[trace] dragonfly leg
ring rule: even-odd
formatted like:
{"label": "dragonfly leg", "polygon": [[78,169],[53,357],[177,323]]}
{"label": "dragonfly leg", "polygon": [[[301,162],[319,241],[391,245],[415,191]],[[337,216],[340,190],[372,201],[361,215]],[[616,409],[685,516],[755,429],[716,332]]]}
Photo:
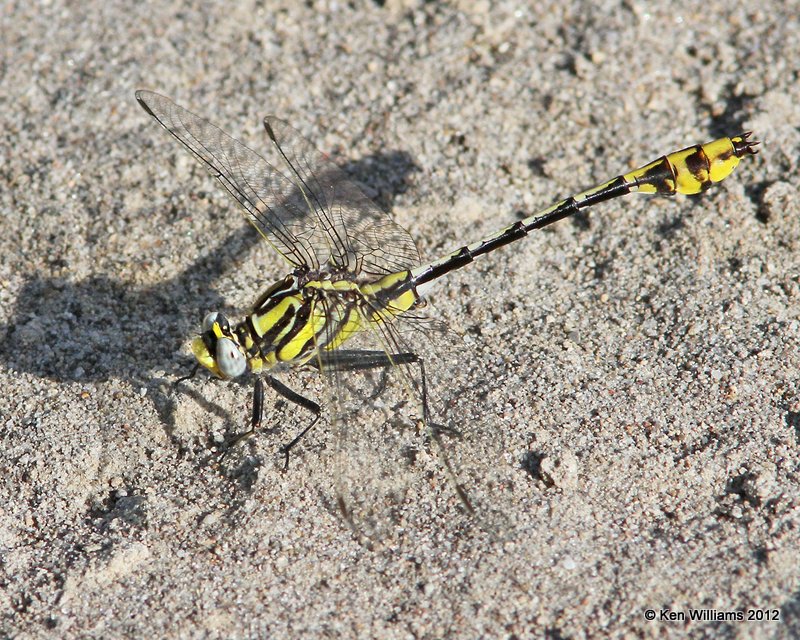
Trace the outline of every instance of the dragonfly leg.
{"label": "dragonfly leg", "polygon": [[[427,381],[424,359],[412,352],[399,353],[390,355],[382,351],[369,351],[365,352],[351,351],[340,352],[336,354],[336,366],[344,370],[363,370],[382,367],[386,369],[396,365],[418,365],[420,373],[418,390],[421,396],[423,424],[442,452],[446,450],[440,436],[444,433],[459,435],[457,430],[438,423],[434,423],[430,409]],[[465,488],[459,481],[457,475],[445,454],[441,459],[452,481],[460,500],[468,512],[474,514],[475,510]],[[347,516],[344,505],[340,501],[340,507]]]}
{"label": "dragonfly leg", "polygon": [[195,363],[189,374],[180,377],[173,382],[173,388],[177,387],[181,383],[187,380],[194,378],[198,371],[200,366],[199,363]]}
{"label": "dragonfly leg", "polygon": [[244,440],[252,436],[261,425],[263,414],[264,392],[264,385],[262,379],[257,378],[254,386],[253,399],[253,409],[251,418],[250,429],[234,438],[228,445],[220,457],[219,462],[221,463],[230,451]]}
{"label": "dragonfly leg", "polygon": [[417,354],[410,352],[396,353],[390,355],[383,351],[377,351],[339,350],[333,358],[321,357],[323,370],[354,371],[363,371],[377,369],[382,369],[383,373],[377,389],[368,399],[373,400],[384,393],[388,380],[388,375],[393,366],[416,364],[423,362]]}
{"label": "dragonfly leg", "polygon": [[249,429],[235,438],[228,446],[220,458],[220,463],[230,451],[236,446],[253,435],[261,426],[263,417],[264,395],[264,382],[284,398],[306,409],[314,414],[314,420],[306,427],[289,443],[280,448],[281,453],[285,456],[284,470],[288,469],[289,452],[318,421],[322,410],[319,405],[294,391],[272,376],[267,376],[263,378],[256,378],[253,395],[253,409]]}
{"label": "dragonfly leg", "polygon": [[[421,398],[424,424],[438,437],[439,433],[445,432],[447,428],[432,422],[429,405],[426,373],[423,359],[418,355],[412,352],[403,352],[390,355],[383,351],[357,351],[339,350],[331,357],[327,359],[323,353],[320,359],[323,370],[355,371],[377,369],[383,369],[388,372],[394,366],[418,364],[420,371],[420,378],[419,391]],[[374,396],[380,395],[386,383],[385,377],[381,383],[381,387]]]}
{"label": "dragonfly leg", "polygon": [[388,354],[384,351],[358,350],[347,350],[339,349],[332,353],[325,352],[318,355],[319,363],[315,360],[308,364],[321,371],[349,371],[368,370],[380,368],[390,368],[395,365],[405,365],[421,362],[421,358],[417,354],[410,352]]}
{"label": "dragonfly leg", "polygon": [[[421,397],[422,409],[422,422],[439,448],[444,452],[445,448],[440,436],[444,433],[448,433],[458,435],[457,430],[433,422],[429,401],[427,379],[424,360],[417,354],[410,352],[397,353],[390,355],[383,351],[358,351],[338,350],[330,357],[322,353],[319,362],[321,370],[353,371],[383,368],[387,370],[396,365],[418,365],[420,373],[418,389]],[[446,455],[442,455],[442,461],[452,481],[460,500],[468,512],[474,514],[475,510],[465,488],[459,481],[457,476]],[[347,519],[349,515],[343,499],[339,497],[339,507]],[[413,383],[416,389],[417,384]]]}
{"label": "dragonfly leg", "polygon": [[[442,451],[444,451],[444,446],[440,438],[440,434],[444,432],[457,433],[454,429],[433,422],[431,417],[428,400],[427,382],[425,368],[423,359],[417,358],[416,362],[419,364],[420,370],[421,391],[423,410],[423,418],[425,425],[429,429],[431,436],[436,442]],[[442,461],[450,476],[459,498],[469,513],[475,514],[475,510],[464,486],[459,481],[454,469],[446,456],[442,455]]]}
{"label": "dragonfly leg", "polygon": [[[287,444],[280,448],[281,453],[285,456],[284,471],[288,469],[289,461],[289,452],[316,424],[320,418],[321,412],[320,405],[294,391],[273,377],[267,375],[266,380],[268,385],[280,395],[292,402],[304,408],[314,414],[312,422],[307,426]],[[262,397],[263,395],[263,384],[262,386]]]}

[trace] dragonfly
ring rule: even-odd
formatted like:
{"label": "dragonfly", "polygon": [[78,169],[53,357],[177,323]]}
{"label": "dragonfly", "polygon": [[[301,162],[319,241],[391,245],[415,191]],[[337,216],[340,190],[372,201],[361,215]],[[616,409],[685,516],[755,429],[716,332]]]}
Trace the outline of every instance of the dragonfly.
{"label": "dragonfly", "polygon": [[[140,106],[199,161],[241,207],[248,221],[287,263],[289,272],[259,295],[246,316],[234,324],[218,311],[207,313],[191,348],[197,362],[188,379],[202,367],[218,378],[229,380],[251,373],[255,377],[250,428],[237,441],[253,434],[262,426],[265,384],[285,399],[309,411],[314,417],[291,441],[281,447],[287,468],[290,452],[319,420],[322,406],[293,390],[272,374],[288,368],[311,367],[329,378],[334,403],[345,393],[346,373],[373,369],[414,370],[420,373],[403,375],[404,384],[421,398],[423,425],[438,439],[429,407],[424,355],[410,349],[404,335],[427,330],[417,314],[433,284],[449,273],[549,225],[601,203],[634,192],[663,195],[699,194],[730,175],[743,157],[757,153],[750,131],[673,152],[603,183],[569,197],[430,262],[423,262],[413,237],[379,208],[342,170],[285,121],[269,116],[262,121],[273,150],[269,160],[202,118],[158,94],[140,89],[135,95]],[[360,336],[370,338],[376,349],[347,349]],[[468,510],[473,510],[466,490],[456,481],[457,494]],[[345,433],[351,426],[351,420],[339,416],[337,429]],[[338,504],[345,514],[349,507],[340,495]],[[445,457],[447,472],[455,476]]]}

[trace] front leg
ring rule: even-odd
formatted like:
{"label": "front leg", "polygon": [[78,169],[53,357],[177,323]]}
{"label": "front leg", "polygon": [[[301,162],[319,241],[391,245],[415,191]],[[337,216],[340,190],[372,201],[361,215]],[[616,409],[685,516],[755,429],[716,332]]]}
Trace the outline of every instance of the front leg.
{"label": "front leg", "polygon": [[262,378],[256,378],[253,395],[253,407],[249,430],[236,437],[228,446],[220,459],[220,463],[233,448],[246,439],[252,436],[261,426],[263,418],[264,394],[264,381],[280,395],[291,402],[300,406],[314,414],[314,420],[306,427],[290,442],[279,449],[285,457],[284,470],[288,469],[289,457],[289,452],[318,421],[322,411],[318,404],[294,391],[272,376],[266,376]]}
{"label": "front leg", "polygon": [[[319,404],[299,394],[288,387],[275,378],[267,376],[267,382],[273,390],[288,400],[304,408],[314,414],[313,421],[287,444],[282,446],[280,450],[285,456],[284,471],[288,469],[289,461],[289,452],[317,423],[321,414],[321,409]],[[255,420],[256,401],[254,396],[254,414],[253,419]],[[263,408],[263,384],[262,389],[261,408]],[[258,420],[260,425],[260,415]]]}

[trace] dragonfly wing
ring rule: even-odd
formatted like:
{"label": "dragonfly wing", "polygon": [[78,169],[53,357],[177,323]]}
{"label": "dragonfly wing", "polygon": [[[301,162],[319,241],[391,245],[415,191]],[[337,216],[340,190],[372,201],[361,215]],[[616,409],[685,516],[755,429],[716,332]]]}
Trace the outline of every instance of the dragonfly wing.
{"label": "dragonfly wing", "polygon": [[316,215],[318,227],[324,230],[325,238],[331,242],[329,253],[337,265],[345,267],[353,273],[362,273],[366,275],[383,275],[404,270],[420,264],[419,252],[410,234],[402,227],[393,222],[338,166],[286,122],[276,117],[269,117],[264,120],[265,127],[286,167],[285,171],[302,191],[302,195]]}
{"label": "dragonfly wing", "polygon": [[[414,317],[408,321],[401,319],[392,324],[372,324],[348,340],[344,348],[320,352],[316,361],[328,383],[331,426],[335,441],[330,464],[338,509],[359,539],[369,546],[392,545],[398,537],[429,530],[443,522],[467,524],[475,520],[472,504],[472,488],[464,485],[456,449],[455,430],[443,426],[457,417],[442,404],[434,389],[444,382],[433,350],[435,343],[452,338],[452,334],[445,336],[442,323]],[[353,308],[352,301],[320,301],[331,327],[341,326],[337,320]],[[330,343],[332,336],[321,337],[318,344]],[[361,309],[362,318],[369,310]]]}
{"label": "dragonfly wing", "polygon": [[170,99],[155,93],[141,90],[136,92],[136,97],[141,106],[192,153],[223,186],[247,213],[248,219],[265,238],[288,262],[297,267],[317,268],[328,261],[328,242],[324,237],[324,231],[318,227],[318,217],[309,208],[293,178],[283,174],[258,154],[214,125],[174,103]]}

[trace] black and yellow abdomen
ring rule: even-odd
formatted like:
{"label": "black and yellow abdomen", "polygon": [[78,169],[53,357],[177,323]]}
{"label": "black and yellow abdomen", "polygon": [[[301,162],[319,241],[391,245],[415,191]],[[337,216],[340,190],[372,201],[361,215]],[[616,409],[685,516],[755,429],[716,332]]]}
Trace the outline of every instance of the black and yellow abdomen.
{"label": "black and yellow abdomen", "polygon": [[751,143],[747,140],[750,134],[746,133],[730,138],[723,138],[701,145],[697,145],[666,155],[651,163],[622,176],[623,180],[628,184],[631,191],[669,195],[677,194],[692,195],[700,193],[729,176],[739,163],[745,153],[752,153]]}

